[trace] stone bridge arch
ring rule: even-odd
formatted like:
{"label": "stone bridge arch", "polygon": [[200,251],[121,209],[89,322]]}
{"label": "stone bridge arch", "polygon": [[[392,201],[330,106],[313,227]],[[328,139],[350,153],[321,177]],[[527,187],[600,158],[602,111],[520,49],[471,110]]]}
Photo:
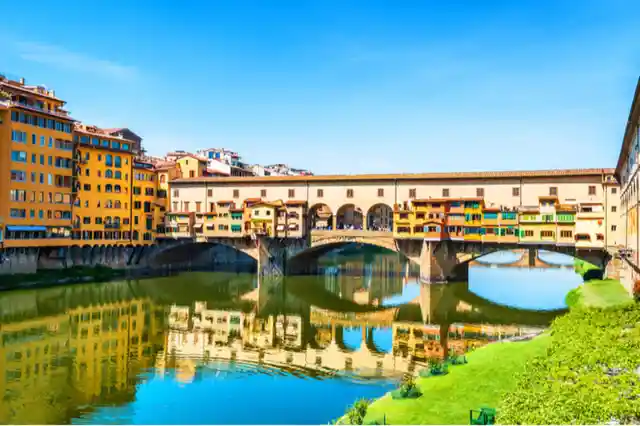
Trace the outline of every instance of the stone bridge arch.
{"label": "stone bridge arch", "polygon": [[249,239],[230,239],[219,239],[203,241],[189,240],[176,240],[153,247],[144,247],[144,253],[136,261],[137,264],[143,263],[152,267],[159,267],[168,265],[180,267],[185,265],[194,266],[206,266],[212,264],[214,260],[212,250],[213,248],[221,245],[232,249],[255,261],[259,260],[259,250],[256,246],[255,242]]}

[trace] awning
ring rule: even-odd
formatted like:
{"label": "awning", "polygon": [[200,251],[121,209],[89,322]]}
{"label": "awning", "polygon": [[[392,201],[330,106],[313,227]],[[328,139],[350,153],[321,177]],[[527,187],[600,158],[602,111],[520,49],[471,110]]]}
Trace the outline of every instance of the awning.
{"label": "awning", "polygon": [[42,226],[7,226],[7,231],[22,232],[44,232],[46,231],[46,227]]}

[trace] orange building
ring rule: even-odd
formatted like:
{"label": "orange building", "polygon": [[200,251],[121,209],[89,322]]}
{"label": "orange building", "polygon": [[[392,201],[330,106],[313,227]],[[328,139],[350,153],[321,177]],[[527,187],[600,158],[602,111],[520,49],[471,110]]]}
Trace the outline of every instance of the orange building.
{"label": "orange building", "polygon": [[73,120],[64,108],[66,102],[56,97],[54,91],[41,86],[27,85],[23,78],[16,82],[0,75],[0,240],[6,248],[27,247],[65,246],[69,244],[71,233],[72,205],[74,194],[72,127]]}

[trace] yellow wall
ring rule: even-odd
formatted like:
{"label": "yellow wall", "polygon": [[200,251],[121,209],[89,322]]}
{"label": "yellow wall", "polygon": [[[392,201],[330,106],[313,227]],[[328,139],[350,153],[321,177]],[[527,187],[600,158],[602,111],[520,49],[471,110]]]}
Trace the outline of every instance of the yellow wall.
{"label": "yellow wall", "polygon": [[151,244],[155,239],[156,231],[156,227],[163,219],[160,213],[160,206],[157,205],[157,175],[155,171],[142,168],[134,167],[133,172],[133,183],[132,181],[133,193],[132,224],[132,240],[134,244]]}
{"label": "yellow wall", "polygon": [[[6,108],[0,107],[0,147],[0,179],[2,183],[0,187],[0,225],[43,226],[47,227],[47,232],[42,234],[42,238],[24,239],[8,239],[6,232],[3,232],[5,247],[35,247],[67,245],[70,239],[73,162],[72,164],[73,151],[71,130],[72,122],[67,118],[15,107]],[[54,110],[63,106],[63,101],[41,96],[20,93],[30,102],[39,101]],[[20,182],[11,180],[12,170],[24,172],[24,181]],[[15,161],[11,151],[23,153],[24,161]],[[21,133],[15,142],[12,137],[13,131]],[[61,144],[56,140],[65,141],[67,149],[61,149]],[[48,120],[53,120],[59,124],[52,123],[54,128],[50,129]],[[21,122],[34,120],[36,125]],[[24,213],[24,217],[18,217],[17,212]],[[46,127],[38,125],[39,119]],[[64,167],[56,167],[57,158],[59,165]],[[64,131],[63,124],[69,132]]]}
{"label": "yellow wall", "polygon": [[[74,210],[74,237],[79,245],[94,245],[127,244],[131,243],[131,210],[132,192],[131,188],[133,153],[121,150],[111,149],[96,146],[92,143],[96,138],[100,141],[120,142],[124,141],[97,134],[77,132],[79,165],[78,178],[80,189]],[[111,159],[111,166],[107,165],[107,159]],[[112,224],[110,228],[107,223],[110,218]],[[119,157],[120,167],[116,167],[117,162]],[[115,218],[119,219],[120,226],[113,225],[119,221]]]}
{"label": "yellow wall", "polygon": [[206,169],[206,162],[199,160],[191,156],[187,156],[180,158],[176,161],[181,171],[181,177],[184,178],[195,177],[199,177],[203,176]]}

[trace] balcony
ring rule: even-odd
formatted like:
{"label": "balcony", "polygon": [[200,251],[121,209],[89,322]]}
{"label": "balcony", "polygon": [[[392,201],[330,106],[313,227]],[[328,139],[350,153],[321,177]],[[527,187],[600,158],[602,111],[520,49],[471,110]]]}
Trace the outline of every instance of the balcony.
{"label": "balcony", "polygon": [[9,101],[4,101],[5,104],[10,107],[15,107],[24,108],[33,111],[51,115],[67,119],[71,119],[68,111],[61,109],[55,110],[47,109],[42,106],[35,104],[30,104],[28,103],[11,100]]}
{"label": "balcony", "polygon": [[119,229],[121,228],[121,224],[119,223],[105,223],[104,226],[105,229]]}

